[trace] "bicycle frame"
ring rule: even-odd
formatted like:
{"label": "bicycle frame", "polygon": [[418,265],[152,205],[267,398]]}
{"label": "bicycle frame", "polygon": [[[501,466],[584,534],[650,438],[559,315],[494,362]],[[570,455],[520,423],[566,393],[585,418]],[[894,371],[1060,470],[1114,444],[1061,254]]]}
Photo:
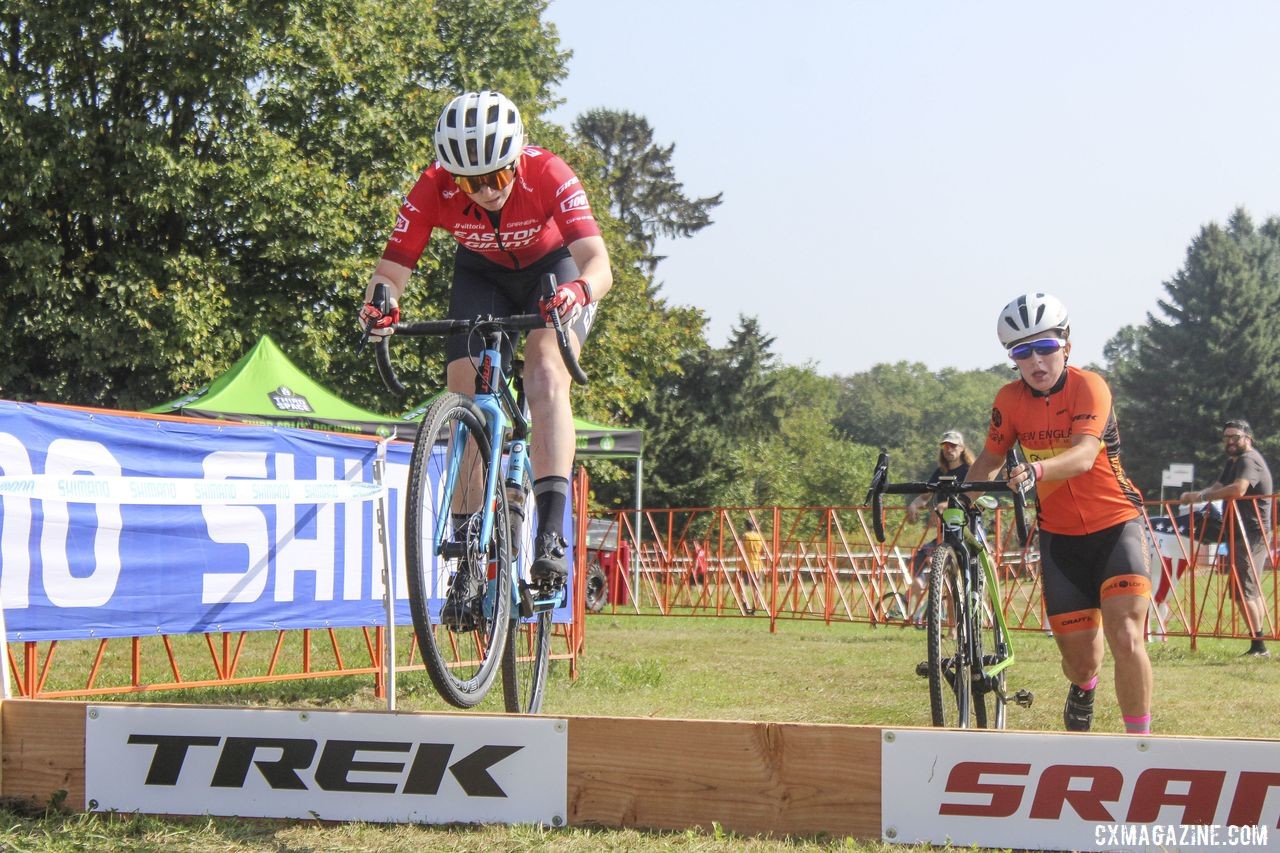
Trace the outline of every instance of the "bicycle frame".
{"label": "bicycle frame", "polygon": [[[484,415],[491,459],[506,461],[489,467],[484,485],[479,542],[491,541],[495,519],[494,508],[499,487],[523,490],[525,479],[531,470],[527,438],[529,426],[521,405],[512,394],[502,367],[501,332],[492,331],[486,334],[486,344],[478,360],[474,402]],[[446,514],[442,512],[433,535],[433,546],[437,556],[442,555],[449,542]],[[553,598],[533,600],[534,612],[561,606],[567,592],[563,587]],[[511,563],[513,604],[520,604],[519,560],[513,559]],[[462,457],[460,452],[448,461],[447,484],[451,487],[455,485]],[[507,439],[507,428],[511,428],[511,439]],[[513,543],[513,554],[520,549]]]}
{"label": "bicycle frame", "polygon": [[[992,617],[996,626],[996,633],[1006,645],[1008,653],[988,668],[982,660],[972,661],[984,678],[994,677],[1015,663],[1014,648],[998,595],[999,583],[986,541],[985,532],[978,511],[970,514],[960,507],[951,506],[943,510],[942,517],[944,539],[962,555],[970,598],[969,607],[971,612],[981,612],[983,593],[990,592]],[[973,575],[972,571],[975,561],[982,569],[981,579]]]}
{"label": "bicycle frame", "polygon": [[[502,360],[495,338],[500,338],[500,333],[489,333],[479,361],[474,402],[485,416],[491,459],[502,460],[507,428],[509,424],[504,402],[515,412],[520,411],[513,401],[504,401],[496,388],[505,389],[505,376],[502,369]],[[482,521],[479,541],[489,542],[493,533],[494,515],[492,511],[502,468],[508,472],[502,479],[504,483],[522,484],[521,478],[528,464],[527,443],[523,439],[514,441],[505,466],[496,464],[489,468],[484,488],[481,516]],[[447,541],[447,515],[442,512],[434,532],[433,543],[437,555],[442,554]],[[463,454],[460,452],[448,461],[447,480],[449,486],[455,486]],[[457,438],[462,439],[462,430],[459,426]]]}

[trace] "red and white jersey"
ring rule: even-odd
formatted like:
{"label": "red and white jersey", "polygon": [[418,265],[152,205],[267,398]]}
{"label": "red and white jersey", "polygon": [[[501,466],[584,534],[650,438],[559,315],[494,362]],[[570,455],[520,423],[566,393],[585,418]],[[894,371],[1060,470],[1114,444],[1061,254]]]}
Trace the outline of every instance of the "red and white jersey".
{"label": "red and white jersey", "polygon": [[410,268],[415,267],[435,227],[448,230],[460,245],[504,267],[519,270],[578,239],[601,234],[580,180],[562,159],[543,148],[525,146],[515,181],[495,228],[489,212],[477,205],[459,188],[451,175],[437,161],[421,175],[404,202],[382,258]]}

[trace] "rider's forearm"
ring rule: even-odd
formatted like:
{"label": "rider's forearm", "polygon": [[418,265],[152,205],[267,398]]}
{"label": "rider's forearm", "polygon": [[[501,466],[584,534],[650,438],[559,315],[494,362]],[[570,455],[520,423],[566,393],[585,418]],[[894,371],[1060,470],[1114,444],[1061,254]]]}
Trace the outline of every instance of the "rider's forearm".
{"label": "rider's forearm", "polygon": [[985,448],[970,466],[966,479],[973,482],[994,480],[1004,464],[1004,457],[989,453]]}
{"label": "rider's forearm", "polygon": [[1039,467],[1036,473],[1038,479],[1051,480],[1065,480],[1090,471],[1100,455],[1101,441],[1094,436],[1079,436],[1068,450],[1060,454],[1043,459],[1036,463]]}
{"label": "rider's forearm", "polygon": [[579,270],[579,278],[587,281],[590,288],[592,301],[599,301],[611,289],[613,280],[608,252],[603,238],[595,236],[578,239],[571,243],[568,248]]}
{"label": "rider's forearm", "polygon": [[374,287],[379,284],[389,284],[393,304],[398,304],[412,273],[411,269],[395,262],[382,259],[375,269],[366,288],[365,302],[371,301]]}

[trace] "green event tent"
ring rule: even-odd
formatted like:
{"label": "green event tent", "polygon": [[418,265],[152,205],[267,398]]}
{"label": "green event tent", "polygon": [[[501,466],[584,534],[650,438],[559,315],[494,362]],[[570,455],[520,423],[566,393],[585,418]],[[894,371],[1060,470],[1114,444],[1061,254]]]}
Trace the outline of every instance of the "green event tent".
{"label": "green event tent", "polygon": [[371,412],[345,401],[310,377],[295,365],[269,336],[263,336],[254,347],[225,373],[200,390],[147,411],[151,413],[170,414],[254,423],[389,436],[397,429],[400,438],[411,439],[413,434],[400,419]]}

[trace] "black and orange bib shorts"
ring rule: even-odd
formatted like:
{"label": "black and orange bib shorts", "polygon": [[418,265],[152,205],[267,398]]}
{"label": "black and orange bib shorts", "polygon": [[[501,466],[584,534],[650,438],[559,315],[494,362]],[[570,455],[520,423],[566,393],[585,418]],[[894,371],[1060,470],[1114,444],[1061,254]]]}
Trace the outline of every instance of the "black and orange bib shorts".
{"label": "black and orange bib shorts", "polygon": [[1136,595],[1149,599],[1151,595],[1149,551],[1141,520],[1136,518],[1096,532],[1082,535],[1057,534],[1040,530],[1040,541],[1043,595],[1049,626],[1056,635],[1101,628],[1101,602],[1113,596]]}

